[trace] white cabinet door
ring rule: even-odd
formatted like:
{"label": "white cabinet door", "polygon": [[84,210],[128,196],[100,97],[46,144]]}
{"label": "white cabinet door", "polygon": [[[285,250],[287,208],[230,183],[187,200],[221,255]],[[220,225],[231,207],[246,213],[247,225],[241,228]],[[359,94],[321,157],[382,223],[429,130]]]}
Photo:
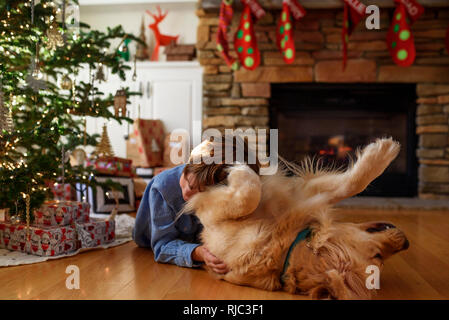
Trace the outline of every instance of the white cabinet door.
{"label": "white cabinet door", "polygon": [[182,129],[191,132],[192,112],[192,83],[188,81],[155,81],[152,86],[153,98],[152,104],[153,110],[153,119],[162,119],[166,133],[169,133],[176,129]]}

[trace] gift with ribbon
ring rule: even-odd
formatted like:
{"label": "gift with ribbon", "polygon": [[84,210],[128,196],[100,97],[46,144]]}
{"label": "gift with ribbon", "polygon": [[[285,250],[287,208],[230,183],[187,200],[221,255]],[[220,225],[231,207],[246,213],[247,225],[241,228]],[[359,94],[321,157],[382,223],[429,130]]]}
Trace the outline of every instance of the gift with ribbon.
{"label": "gift with ribbon", "polygon": [[276,31],[276,39],[277,45],[282,54],[284,60],[287,64],[291,64],[295,58],[295,45],[293,35],[294,26],[292,16],[294,20],[298,20],[305,16],[306,12],[304,8],[295,0],[283,0],[282,6],[283,7]]}
{"label": "gift with ribbon", "polygon": [[411,30],[411,25],[424,13],[424,8],[415,0],[395,0],[396,8],[394,12],[393,17],[387,36],[387,45],[393,60],[397,65],[406,67],[411,65],[415,61],[416,51],[413,36]]}
{"label": "gift with ribbon", "polygon": [[234,37],[234,46],[237,52],[238,57],[241,64],[245,69],[252,70],[256,69],[260,63],[260,53],[257,44],[257,40],[255,35],[253,17],[256,20],[262,18],[266,13],[256,0],[241,0],[244,7],[242,13],[239,25]]}
{"label": "gift with ribbon", "polygon": [[366,6],[362,3],[357,0],[343,0],[344,4],[344,12],[342,34],[342,38],[343,60],[343,71],[346,67],[347,59],[347,53],[349,40],[349,36],[353,33],[358,23],[365,17],[366,13]]}

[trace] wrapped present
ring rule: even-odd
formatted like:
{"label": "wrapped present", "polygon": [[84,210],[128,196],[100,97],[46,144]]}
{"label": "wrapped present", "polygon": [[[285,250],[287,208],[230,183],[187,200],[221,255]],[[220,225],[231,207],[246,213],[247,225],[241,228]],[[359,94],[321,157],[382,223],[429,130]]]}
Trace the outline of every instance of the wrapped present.
{"label": "wrapped present", "polygon": [[55,183],[51,185],[51,189],[54,196],[54,199],[59,200],[63,200],[70,201],[72,198],[72,192],[71,185],[69,184],[65,184]]}
{"label": "wrapped present", "polygon": [[105,220],[93,218],[88,222],[84,223],[76,223],[76,228],[78,235],[78,237],[81,242],[81,247],[85,248],[89,248],[94,247],[112,242],[115,240],[115,220]]}
{"label": "wrapped present", "polygon": [[0,223],[0,248],[4,248],[17,251],[24,252],[40,256],[55,256],[71,252],[80,248],[80,243],[78,240],[75,229],[70,226],[37,226],[33,225],[28,228],[23,224],[14,224],[6,222],[4,223]]}
{"label": "wrapped present", "polygon": [[98,157],[100,158],[88,160],[87,165],[95,167],[95,170],[101,174],[116,176],[133,176],[132,165],[133,160],[123,158],[115,157]]}
{"label": "wrapped present", "polygon": [[55,200],[53,201],[47,201],[38,209],[34,210],[34,218],[35,216],[34,224],[38,225],[57,226],[69,225],[76,221],[79,222],[85,222],[89,221],[90,208],[90,204],[86,202],[68,201],[61,201]]}
{"label": "wrapped present", "polygon": [[164,140],[163,157],[163,167],[173,167],[184,163],[188,160],[189,154],[189,136],[188,132],[173,132],[173,137],[171,133],[166,135]]}
{"label": "wrapped present", "polygon": [[162,165],[163,145],[165,135],[162,122],[159,120],[154,120],[136,119],[134,123],[134,128],[133,133],[130,134],[127,143],[127,158],[132,159],[135,166],[140,167],[153,167]]}

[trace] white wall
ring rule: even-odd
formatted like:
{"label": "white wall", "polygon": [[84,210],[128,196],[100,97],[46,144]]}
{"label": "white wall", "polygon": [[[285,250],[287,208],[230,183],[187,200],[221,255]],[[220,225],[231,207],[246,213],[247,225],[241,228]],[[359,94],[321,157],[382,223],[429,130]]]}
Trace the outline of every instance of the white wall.
{"label": "white wall", "polygon": [[[132,33],[138,37],[140,32],[142,17],[144,18],[145,32],[147,42],[153,49],[154,43],[154,38],[152,32],[147,26],[153,22],[153,18],[146,13],[146,10],[150,10],[153,14],[157,12],[156,5],[158,4],[151,3],[147,4],[111,5],[80,5],[80,21],[89,24],[93,29],[105,31],[108,26],[113,27],[121,24],[126,32]],[[190,3],[165,3],[159,4],[163,12],[169,12],[165,19],[159,25],[160,30],[163,34],[174,35],[180,35],[178,43],[183,44],[196,44],[196,32],[199,19],[196,15],[197,3]],[[136,44],[132,43],[129,45],[132,56],[134,54]],[[160,51],[160,60],[165,60],[163,53],[163,48]],[[118,45],[118,42],[112,45]]]}

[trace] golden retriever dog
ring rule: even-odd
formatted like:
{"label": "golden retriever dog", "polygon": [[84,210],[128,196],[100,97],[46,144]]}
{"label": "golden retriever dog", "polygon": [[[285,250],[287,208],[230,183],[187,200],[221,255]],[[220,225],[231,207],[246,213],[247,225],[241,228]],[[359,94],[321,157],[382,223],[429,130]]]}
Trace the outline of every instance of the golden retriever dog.
{"label": "golden retriever dog", "polygon": [[[344,171],[319,169],[315,167],[309,159],[299,166],[287,165],[296,174],[288,177],[283,169],[270,176],[259,176],[246,165],[237,164],[230,167],[226,183],[214,186],[197,194],[187,202],[183,213],[195,212],[204,227],[201,236],[203,244],[216,256],[225,262],[231,271],[217,277],[235,284],[250,286],[267,290],[284,290],[291,293],[308,294],[313,298],[352,299],[370,299],[371,292],[365,284],[367,277],[366,268],[371,265],[382,267],[385,259],[398,252],[408,248],[409,243],[403,232],[391,224],[386,222],[350,223],[334,222],[329,215],[334,203],[362,192],[370,183],[383,172],[399,153],[400,145],[390,138],[376,140],[357,153],[357,161]],[[292,245],[301,230],[310,231],[304,240]]]}

